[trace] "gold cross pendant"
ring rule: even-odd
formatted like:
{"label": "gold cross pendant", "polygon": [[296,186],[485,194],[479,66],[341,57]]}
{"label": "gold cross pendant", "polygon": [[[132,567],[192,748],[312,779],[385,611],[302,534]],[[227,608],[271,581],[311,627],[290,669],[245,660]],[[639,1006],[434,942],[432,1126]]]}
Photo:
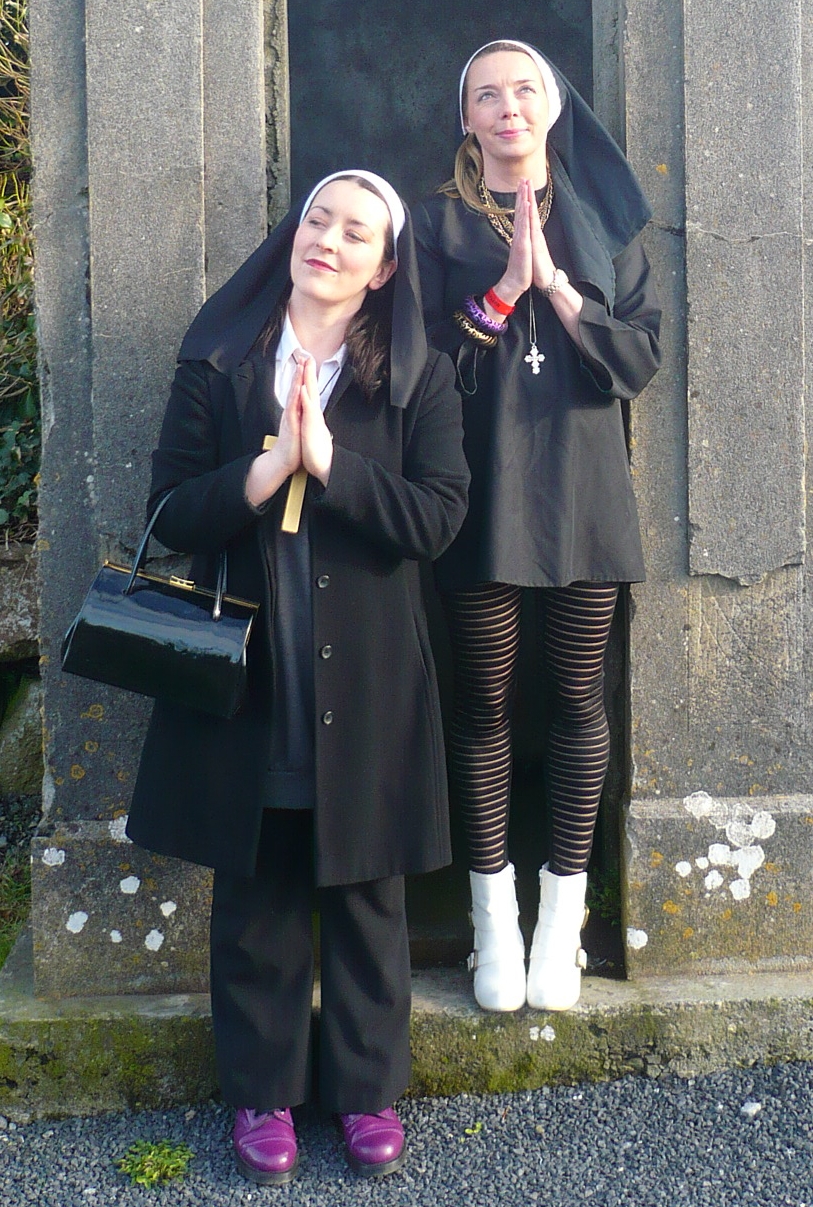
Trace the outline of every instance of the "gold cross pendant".
{"label": "gold cross pendant", "polygon": [[[281,524],[281,531],[294,534],[299,531],[301,517],[307,480],[307,471],[303,468],[299,468],[293,475],[290,480],[286,502]],[[278,438],[272,435],[266,435],[263,442],[263,452],[272,449]]]}

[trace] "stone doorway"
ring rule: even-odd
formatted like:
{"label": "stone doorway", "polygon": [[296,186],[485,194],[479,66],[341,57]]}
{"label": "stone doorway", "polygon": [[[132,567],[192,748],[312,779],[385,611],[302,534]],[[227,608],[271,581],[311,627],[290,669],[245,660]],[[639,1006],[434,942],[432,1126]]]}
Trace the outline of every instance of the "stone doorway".
{"label": "stone doorway", "polygon": [[[303,196],[320,176],[347,166],[370,167],[388,177],[411,203],[434,189],[451,174],[459,133],[456,99],[459,73],[469,54],[489,41],[507,35],[531,42],[548,52],[590,104],[594,101],[594,17],[590,0],[562,0],[543,6],[531,0],[508,0],[498,20],[491,9],[462,0],[451,0],[441,8],[431,0],[417,0],[407,8],[384,7],[369,0],[354,0],[351,22],[346,9],[328,0],[303,0],[287,6],[290,88],[291,198]],[[515,772],[512,799],[511,854],[516,864],[526,930],[534,923],[538,867],[545,849],[544,798],[545,693],[532,664],[533,628],[528,600],[515,727]],[[470,943],[465,845],[453,801],[454,867],[410,886],[410,915],[415,961],[455,961],[467,955]],[[626,736],[625,617],[619,607],[608,674],[608,690],[615,734],[613,758],[596,843],[594,878],[606,888],[617,881],[619,856],[619,807],[626,780]],[[427,576],[427,594],[445,704],[449,704],[450,672],[445,626]],[[596,935],[591,955],[620,969],[620,930],[603,926]]]}

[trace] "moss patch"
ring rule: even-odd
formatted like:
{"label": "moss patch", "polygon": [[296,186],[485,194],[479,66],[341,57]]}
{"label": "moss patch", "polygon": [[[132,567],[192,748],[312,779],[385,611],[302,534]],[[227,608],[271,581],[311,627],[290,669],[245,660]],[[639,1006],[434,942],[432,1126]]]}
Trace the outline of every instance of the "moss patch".
{"label": "moss patch", "polygon": [[3,1027],[0,1019],[0,1113],[15,1117],[97,1113],[102,1110],[158,1108],[182,1101],[203,1101],[217,1092],[210,1019],[179,1017],[170,1019],[109,1017],[92,1019],[73,1018]]}

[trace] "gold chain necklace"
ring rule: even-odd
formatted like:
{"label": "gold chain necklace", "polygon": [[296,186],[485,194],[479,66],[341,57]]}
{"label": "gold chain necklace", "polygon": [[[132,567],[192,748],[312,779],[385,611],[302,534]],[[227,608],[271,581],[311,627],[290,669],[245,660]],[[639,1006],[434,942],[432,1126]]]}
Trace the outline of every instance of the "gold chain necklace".
{"label": "gold chain necklace", "polygon": [[[511,245],[514,229],[513,222],[506,213],[502,213],[495,199],[486,185],[481,175],[478,185],[478,193],[486,209],[486,216],[498,235]],[[554,189],[549,164],[547,170],[548,184],[545,194],[538,206],[540,224],[543,229],[551,212]]]}
{"label": "gold chain necklace", "polygon": [[[486,208],[486,216],[497,234],[510,245],[514,234],[514,225],[506,213],[502,213],[481,175],[478,185],[479,196]],[[533,289],[529,290],[529,332],[530,348],[523,360],[530,365],[532,373],[537,376],[540,372],[540,365],[545,359],[544,353],[539,352],[536,341],[537,337],[534,306]],[[543,229],[551,212],[554,189],[549,161],[546,161],[547,175],[547,188],[544,196],[538,206],[540,225]]]}

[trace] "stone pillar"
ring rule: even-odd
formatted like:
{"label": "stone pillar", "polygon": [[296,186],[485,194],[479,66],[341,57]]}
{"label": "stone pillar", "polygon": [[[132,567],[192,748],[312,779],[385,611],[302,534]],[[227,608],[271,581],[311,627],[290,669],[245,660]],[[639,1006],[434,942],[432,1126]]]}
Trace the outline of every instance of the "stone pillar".
{"label": "stone pillar", "polygon": [[813,949],[813,797],[809,796],[811,768],[809,618],[805,560],[805,258],[804,162],[810,116],[802,109],[802,86],[809,73],[810,45],[803,46],[800,5],[722,7],[709,0],[685,0],[682,10],[664,0],[629,3],[626,37],[627,148],[657,213],[646,238],[665,306],[665,364],[654,384],[633,406],[632,461],[647,548],[648,582],[634,589],[631,636],[632,790],[626,825],[625,902],[629,974],[809,966]]}
{"label": "stone pillar", "polygon": [[593,111],[623,149],[625,140],[624,81],[624,58],[622,45],[623,17],[619,0],[592,0],[593,88]]}
{"label": "stone pillar", "polygon": [[38,314],[44,409],[40,552],[46,759],[44,806],[48,831],[33,847],[33,914],[36,990],[42,994],[197,991],[207,986],[207,873],[141,852],[123,837],[123,825],[150,703],[121,692],[61,675],[59,663],[60,640],[102,558],[130,559],[142,527],[149,477],[149,453],[155,445],[181,334],[207,294],[225,280],[265,234],[264,27],[262,0],[179,0],[171,5],[131,0],[112,6],[99,0],[31,0],[31,22]]}

